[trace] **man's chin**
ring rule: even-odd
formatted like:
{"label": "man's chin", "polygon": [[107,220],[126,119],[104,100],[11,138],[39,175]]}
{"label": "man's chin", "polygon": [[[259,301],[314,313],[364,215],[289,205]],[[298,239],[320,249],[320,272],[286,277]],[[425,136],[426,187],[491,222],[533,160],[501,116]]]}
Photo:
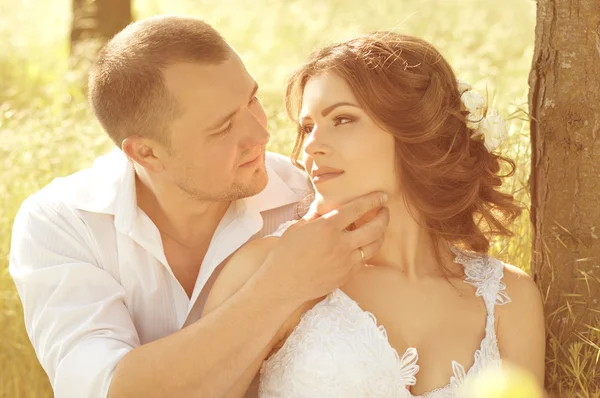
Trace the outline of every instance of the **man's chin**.
{"label": "man's chin", "polygon": [[263,165],[263,168],[256,171],[248,181],[241,184],[236,184],[237,186],[235,190],[237,194],[237,198],[241,199],[257,195],[265,189],[268,183],[268,175]]}

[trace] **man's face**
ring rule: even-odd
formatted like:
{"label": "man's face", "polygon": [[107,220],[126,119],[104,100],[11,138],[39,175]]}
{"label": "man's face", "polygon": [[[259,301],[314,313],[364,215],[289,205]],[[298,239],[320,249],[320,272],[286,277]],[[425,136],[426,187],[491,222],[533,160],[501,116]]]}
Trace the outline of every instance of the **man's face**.
{"label": "man's face", "polygon": [[194,198],[200,200],[227,201],[255,195],[264,189],[268,180],[265,165],[265,150],[270,136],[266,129],[267,121],[265,112],[256,95],[258,87],[237,54],[232,51],[230,58],[218,65],[206,65],[191,63],[181,63],[170,66],[164,72],[166,86],[184,111],[170,126],[170,149],[163,156],[163,175],[184,192]]}

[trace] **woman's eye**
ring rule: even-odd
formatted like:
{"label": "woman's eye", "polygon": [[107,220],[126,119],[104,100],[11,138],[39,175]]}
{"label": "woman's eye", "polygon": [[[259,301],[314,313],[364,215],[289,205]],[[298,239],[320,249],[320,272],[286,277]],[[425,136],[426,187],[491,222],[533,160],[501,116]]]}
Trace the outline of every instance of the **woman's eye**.
{"label": "woman's eye", "polygon": [[300,127],[303,134],[308,135],[312,133],[313,127],[312,125],[305,125]]}
{"label": "woman's eye", "polygon": [[335,118],[334,119],[334,125],[336,126],[349,123],[353,121],[354,120],[350,118],[345,116],[339,116]]}

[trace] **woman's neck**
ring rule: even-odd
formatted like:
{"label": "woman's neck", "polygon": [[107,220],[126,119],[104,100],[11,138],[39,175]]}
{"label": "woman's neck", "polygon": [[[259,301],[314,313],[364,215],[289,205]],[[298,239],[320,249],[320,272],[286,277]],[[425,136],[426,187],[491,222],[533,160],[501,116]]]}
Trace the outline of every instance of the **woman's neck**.
{"label": "woman's neck", "polygon": [[[369,260],[369,264],[392,267],[400,271],[409,279],[416,279],[426,277],[445,276],[448,272],[440,264],[435,249],[435,244],[439,245],[442,264],[452,264],[452,254],[447,245],[435,240],[424,226],[424,220],[416,219],[417,211],[413,210],[411,214],[404,201],[400,199],[391,199],[388,203],[390,218],[389,224],[384,236],[384,244],[376,256]],[[356,223],[357,226],[363,224],[374,217],[376,213],[372,211]]]}

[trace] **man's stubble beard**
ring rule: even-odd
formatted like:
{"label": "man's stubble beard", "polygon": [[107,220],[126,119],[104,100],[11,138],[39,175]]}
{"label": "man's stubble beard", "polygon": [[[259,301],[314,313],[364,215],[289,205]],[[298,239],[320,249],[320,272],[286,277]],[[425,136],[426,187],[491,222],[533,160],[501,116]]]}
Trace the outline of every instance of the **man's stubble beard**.
{"label": "man's stubble beard", "polygon": [[265,162],[263,157],[263,163],[261,167],[254,172],[247,183],[242,183],[235,181],[232,185],[222,192],[216,193],[207,192],[202,190],[195,189],[189,179],[175,181],[176,186],[185,194],[196,201],[230,202],[256,195],[261,192],[266,188],[268,181],[268,176]]}

